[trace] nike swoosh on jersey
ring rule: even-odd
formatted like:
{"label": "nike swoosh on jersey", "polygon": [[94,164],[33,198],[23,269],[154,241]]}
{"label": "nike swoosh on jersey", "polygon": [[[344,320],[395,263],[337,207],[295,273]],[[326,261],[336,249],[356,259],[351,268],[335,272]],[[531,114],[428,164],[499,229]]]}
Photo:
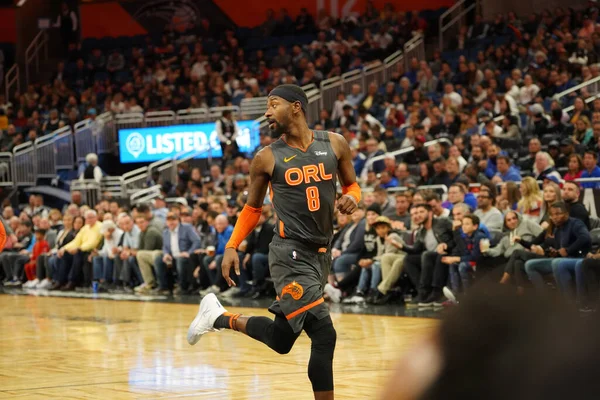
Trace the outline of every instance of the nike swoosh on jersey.
{"label": "nike swoosh on jersey", "polygon": [[296,157],[298,155],[294,155],[290,157],[285,157],[284,160],[285,164],[286,163],[290,161]]}

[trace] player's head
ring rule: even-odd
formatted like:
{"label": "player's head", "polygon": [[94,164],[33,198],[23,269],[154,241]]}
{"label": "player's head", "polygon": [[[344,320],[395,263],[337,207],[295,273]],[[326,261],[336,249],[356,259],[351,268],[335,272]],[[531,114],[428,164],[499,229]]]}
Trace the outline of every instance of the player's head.
{"label": "player's head", "polygon": [[290,127],[296,119],[301,119],[305,121],[305,115],[308,104],[308,100],[306,95],[302,88],[296,85],[290,84],[284,84],[276,87],[269,93],[267,103],[267,109],[265,116],[269,124],[270,131],[273,138],[278,138],[284,133],[289,132]]}

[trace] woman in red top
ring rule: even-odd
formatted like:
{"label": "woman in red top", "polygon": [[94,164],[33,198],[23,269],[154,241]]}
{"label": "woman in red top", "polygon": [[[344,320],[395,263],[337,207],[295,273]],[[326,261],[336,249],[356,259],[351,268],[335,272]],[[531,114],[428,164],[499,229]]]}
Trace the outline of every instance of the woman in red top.
{"label": "woman in red top", "polygon": [[568,159],[567,168],[568,166],[568,172],[564,176],[564,181],[572,181],[581,177],[583,170],[583,164],[581,156],[578,154],[571,154]]}

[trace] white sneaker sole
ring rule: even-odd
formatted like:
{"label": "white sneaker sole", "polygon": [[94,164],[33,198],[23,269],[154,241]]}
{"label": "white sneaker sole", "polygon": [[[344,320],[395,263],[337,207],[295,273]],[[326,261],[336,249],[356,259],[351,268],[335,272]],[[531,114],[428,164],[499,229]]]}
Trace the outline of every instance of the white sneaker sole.
{"label": "white sneaker sole", "polygon": [[[201,338],[203,334],[213,331],[219,331],[211,326],[205,327],[201,333],[198,333],[198,330],[202,329],[201,324],[206,323],[209,316],[208,314],[215,303],[220,304],[216,296],[212,293],[205,296],[202,300],[199,306],[199,310],[195,318],[192,322],[188,330],[187,336],[187,340],[190,345],[195,345]],[[223,312],[227,311],[221,306]]]}
{"label": "white sneaker sole", "polygon": [[444,285],[443,292],[444,296],[450,301],[453,303],[457,303],[457,300],[455,295],[452,290],[445,286]]}

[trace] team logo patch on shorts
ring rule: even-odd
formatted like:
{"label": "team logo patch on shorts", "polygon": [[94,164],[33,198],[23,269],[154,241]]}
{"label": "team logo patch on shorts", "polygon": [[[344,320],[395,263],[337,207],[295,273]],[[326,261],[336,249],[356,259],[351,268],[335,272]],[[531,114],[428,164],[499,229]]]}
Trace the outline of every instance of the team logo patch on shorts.
{"label": "team logo patch on shorts", "polygon": [[294,282],[291,283],[285,286],[282,291],[281,298],[283,298],[283,297],[286,293],[291,295],[291,296],[294,300],[298,300],[302,297],[303,293],[303,287],[298,283],[294,281]]}

